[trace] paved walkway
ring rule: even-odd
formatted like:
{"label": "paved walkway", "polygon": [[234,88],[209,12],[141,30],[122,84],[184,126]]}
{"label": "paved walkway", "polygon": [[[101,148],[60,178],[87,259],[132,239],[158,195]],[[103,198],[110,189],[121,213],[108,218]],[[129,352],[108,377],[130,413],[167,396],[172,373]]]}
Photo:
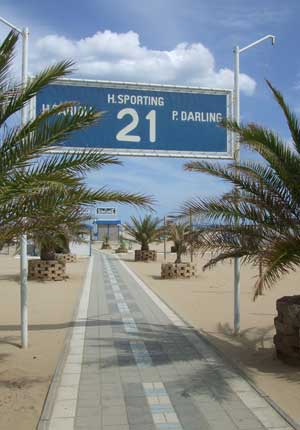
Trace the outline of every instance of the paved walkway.
{"label": "paved walkway", "polygon": [[265,429],[288,430],[293,429],[249,384],[224,362],[204,340],[188,327],[163,303],[121,262],[113,256],[97,252],[91,261],[78,312],[77,321],[73,331],[69,349],[58,373],[53,382],[38,430],[168,430],[261,430]]}

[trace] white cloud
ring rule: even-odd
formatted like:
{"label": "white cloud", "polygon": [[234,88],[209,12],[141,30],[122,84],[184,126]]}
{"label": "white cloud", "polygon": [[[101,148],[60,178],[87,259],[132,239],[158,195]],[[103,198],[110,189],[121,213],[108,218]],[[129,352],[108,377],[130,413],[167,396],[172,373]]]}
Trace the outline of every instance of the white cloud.
{"label": "white cloud", "polygon": [[[227,68],[216,69],[214,58],[210,50],[200,43],[189,44],[180,42],[174,49],[168,51],[148,49],[140,44],[139,35],[132,31],[125,33],[117,33],[107,30],[97,32],[93,36],[75,40],[54,34],[39,38],[34,47],[31,62],[31,69],[33,73],[52,62],[62,59],[69,58],[75,59],[77,71],[76,75],[87,78],[113,80],[190,85],[219,88],[233,88],[233,71]],[[256,84],[252,78],[245,74],[240,74],[240,88],[247,95],[253,94]]]}

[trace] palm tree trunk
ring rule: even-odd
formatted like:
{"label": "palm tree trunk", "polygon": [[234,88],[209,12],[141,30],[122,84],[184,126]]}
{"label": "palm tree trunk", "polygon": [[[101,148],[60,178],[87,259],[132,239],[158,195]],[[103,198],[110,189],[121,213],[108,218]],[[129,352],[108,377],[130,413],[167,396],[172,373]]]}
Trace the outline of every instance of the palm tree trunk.
{"label": "palm tree trunk", "polygon": [[181,263],[181,259],[182,251],[179,249],[177,249],[176,253],[176,257],[175,264]]}
{"label": "palm tree trunk", "polygon": [[[259,277],[261,280],[263,273],[263,268],[262,261],[260,258],[259,265]],[[260,283],[260,286],[258,290],[258,295],[263,295],[262,285]]]}
{"label": "palm tree trunk", "polygon": [[149,244],[147,243],[142,243],[141,246],[141,251],[149,251]]}
{"label": "palm tree trunk", "polygon": [[42,246],[40,252],[40,259],[44,261],[55,260],[55,250],[53,248],[49,248],[44,246]]}

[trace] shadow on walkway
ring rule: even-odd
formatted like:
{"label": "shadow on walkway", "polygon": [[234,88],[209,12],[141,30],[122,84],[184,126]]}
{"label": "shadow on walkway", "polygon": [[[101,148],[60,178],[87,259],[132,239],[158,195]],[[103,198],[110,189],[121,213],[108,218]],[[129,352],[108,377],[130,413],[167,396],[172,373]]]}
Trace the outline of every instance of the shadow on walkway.
{"label": "shadow on walkway", "polygon": [[[125,332],[123,321],[117,319],[110,321],[101,321],[100,326],[111,325],[114,337],[99,337],[94,335],[94,331],[87,332],[86,337],[89,348],[95,348],[95,352],[100,346],[104,354],[101,359],[90,359],[83,363],[88,366],[96,366],[104,372],[117,368],[136,371],[137,366],[130,343],[143,342],[153,364],[140,367],[141,372],[161,371],[170,380],[169,384],[175,384],[179,395],[183,397],[199,394],[208,394],[218,400],[231,398],[233,392],[224,378],[217,371],[217,364],[213,370],[184,335],[190,336],[195,333],[193,329],[188,327],[179,329],[172,325],[162,325],[136,322],[138,333],[130,333],[130,340]],[[117,355],[117,360],[114,353],[109,354],[113,347]],[[93,327],[94,320],[91,325],[88,323],[87,327]],[[222,363],[220,367],[224,369]],[[105,353],[107,347],[107,355]]]}

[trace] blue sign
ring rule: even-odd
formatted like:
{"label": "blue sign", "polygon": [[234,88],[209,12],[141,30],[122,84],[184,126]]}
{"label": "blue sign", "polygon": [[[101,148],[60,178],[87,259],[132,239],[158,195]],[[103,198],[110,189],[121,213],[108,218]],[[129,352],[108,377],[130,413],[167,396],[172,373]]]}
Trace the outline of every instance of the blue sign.
{"label": "blue sign", "polygon": [[79,105],[66,110],[71,114],[84,106],[93,107],[97,110],[105,112],[99,123],[79,132],[74,133],[69,141],[64,142],[61,146],[69,148],[97,148],[102,149],[106,152],[121,155],[138,155],[159,156],[232,158],[231,135],[220,125],[221,119],[231,117],[231,91],[209,90],[187,87],[115,83],[96,81],[62,80],[45,88],[37,95],[36,104],[37,113],[42,112],[61,102],[70,101],[78,101]]}

